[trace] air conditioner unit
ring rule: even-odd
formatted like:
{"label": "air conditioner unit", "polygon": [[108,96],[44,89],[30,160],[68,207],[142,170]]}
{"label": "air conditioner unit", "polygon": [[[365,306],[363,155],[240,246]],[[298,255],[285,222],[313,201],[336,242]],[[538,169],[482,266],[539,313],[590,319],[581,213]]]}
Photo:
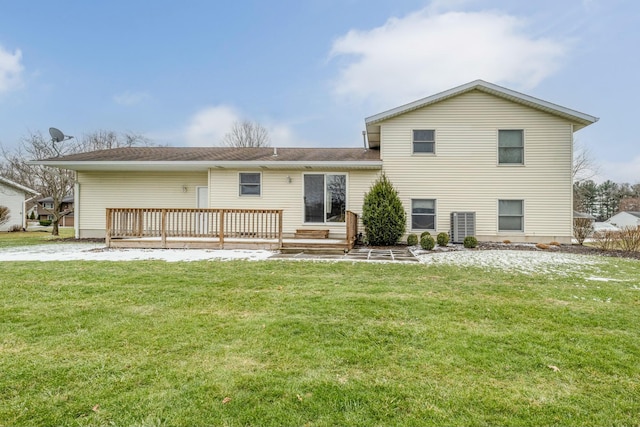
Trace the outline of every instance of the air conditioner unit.
{"label": "air conditioner unit", "polygon": [[451,230],[450,235],[453,243],[462,243],[467,236],[475,236],[475,231],[476,219],[475,212],[451,212]]}

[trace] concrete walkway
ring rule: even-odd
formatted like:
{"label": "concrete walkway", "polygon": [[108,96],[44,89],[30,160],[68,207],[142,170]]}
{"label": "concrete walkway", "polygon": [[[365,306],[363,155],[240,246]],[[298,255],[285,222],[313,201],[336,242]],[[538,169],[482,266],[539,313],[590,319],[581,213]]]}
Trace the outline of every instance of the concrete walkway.
{"label": "concrete walkway", "polygon": [[379,249],[357,248],[343,254],[329,254],[304,252],[292,253],[277,253],[270,257],[270,259],[290,259],[323,260],[367,261],[398,262],[420,262],[409,249]]}

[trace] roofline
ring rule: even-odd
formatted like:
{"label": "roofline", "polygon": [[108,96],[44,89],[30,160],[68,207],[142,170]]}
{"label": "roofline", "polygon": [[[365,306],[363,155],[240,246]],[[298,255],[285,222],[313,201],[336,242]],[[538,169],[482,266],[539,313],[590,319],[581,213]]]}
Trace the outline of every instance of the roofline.
{"label": "roofline", "polygon": [[19,189],[28,193],[36,195],[41,194],[36,191],[32,189],[17,183],[6,178],[0,176],[0,182],[2,182],[15,188]]}
{"label": "roofline", "polygon": [[571,118],[585,126],[597,122],[599,118],[564,107],[509,89],[481,80],[476,80],[418,100],[365,118],[365,124],[370,125],[443,100],[475,89],[479,89],[489,93],[507,98],[545,111],[549,111],[562,116]]}
{"label": "roofline", "polygon": [[374,170],[382,168],[382,160],[356,161],[257,161],[253,162],[243,161],[125,161],[63,161],[47,160],[45,161],[31,161],[27,164],[48,166],[79,171],[108,170],[194,170],[254,168],[279,170],[284,169],[315,169],[328,168],[335,169],[339,168],[346,169],[370,169]]}

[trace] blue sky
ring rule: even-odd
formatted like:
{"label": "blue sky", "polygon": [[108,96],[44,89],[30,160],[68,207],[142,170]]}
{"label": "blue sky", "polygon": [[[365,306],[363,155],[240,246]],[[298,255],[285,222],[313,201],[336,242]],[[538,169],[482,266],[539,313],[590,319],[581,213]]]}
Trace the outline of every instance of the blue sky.
{"label": "blue sky", "polygon": [[0,24],[0,141],[6,149],[15,147],[23,136],[54,126],[77,137],[98,130],[141,133],[158,143],[176,146],[215,146],[236,119],[256,120],[269,129],[273,146],[361,146],[365,117],[479,78],[601,118],[599,122],[575,134],[580,144],[589,149],[600,166],[599,180],[640,183],[640,141],[632,124],[639,120],[640,2],[633,0],[451,0],[447,1],[381,0],[163,1],[1,1]]}

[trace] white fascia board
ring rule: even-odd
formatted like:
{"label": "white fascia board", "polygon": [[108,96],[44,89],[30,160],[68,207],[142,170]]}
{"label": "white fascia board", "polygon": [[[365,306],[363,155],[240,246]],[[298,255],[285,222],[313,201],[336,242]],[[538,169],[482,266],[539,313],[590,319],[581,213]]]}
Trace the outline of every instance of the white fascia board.
{"label": "white fascia board", "polygon": [[374,170],[382,168],[382,161],[353,161],[349,162],[335,161],[328,162],[322,161],[305,162],[299,161],[263,161],[257,162],[235,161],[140,161],[84,161],[80,162],[52,160],[48,161],[33,161],[28,163],[79,171],[148,171],[152,170],[173,171],[205,171],[209,169],[229,169],[254,168],[278,170],[285,169],[319,169],[323,168],[340,169],[370,169]]}
{"label": "white fascia board", "polygon": [[574,120],[584,125],[592,124],[598,121],[597,117],[583,113],[564,107],[521,93],[481,80],[477,80],[410,103],[394,108],[372,116],[365,118],[365,124],[370,125],[396,116],[461,94],[472,90],[477,89],[536,108]]}
{"label": "white fascia board", "polygon": [[30,194],[38,195],[39,193],[36,191],[32,189],[15,182],[12,181],[6,178],[0,177],[0,182],[4,183],[6,185],[11,186],[15,188]]}

